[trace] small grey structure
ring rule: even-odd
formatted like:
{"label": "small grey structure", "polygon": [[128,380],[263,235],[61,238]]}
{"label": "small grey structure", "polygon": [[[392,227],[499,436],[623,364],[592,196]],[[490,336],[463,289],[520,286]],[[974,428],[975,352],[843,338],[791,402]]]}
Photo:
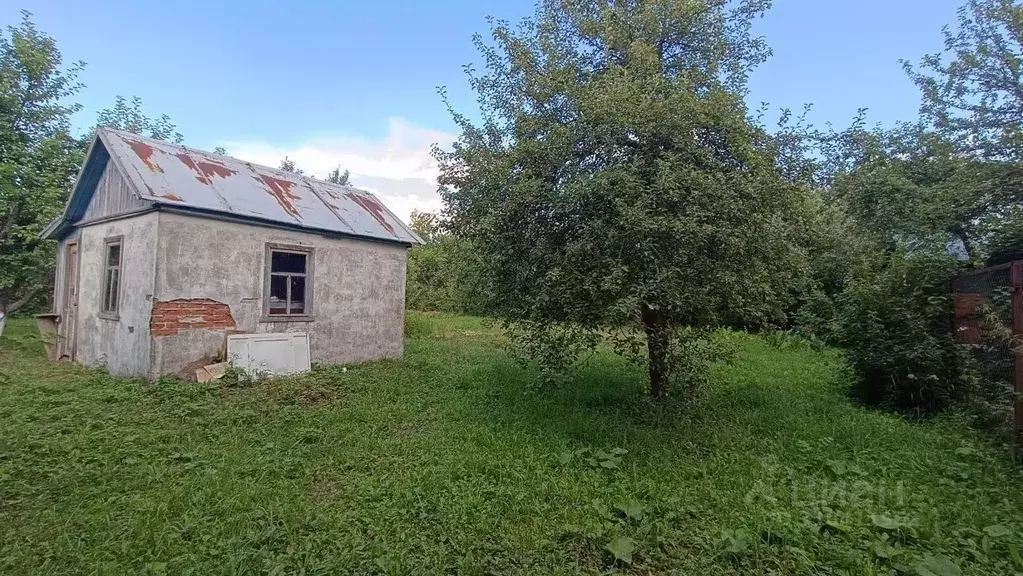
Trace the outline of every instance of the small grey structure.
{"label": "small grey structure", "polygon": [[94,140],[62,217],[52,223],[44,235],[60,241],[54,304],[58,318],[58,354],[90,366],[104,366],[113,374],[149,377],[178,373],[199,360],[212,357],[224,345],[225,333],[307,332],[314,363],[345,363],[402,356],[407,249],[422,240],[370,193],[230,158],[103,128]]}

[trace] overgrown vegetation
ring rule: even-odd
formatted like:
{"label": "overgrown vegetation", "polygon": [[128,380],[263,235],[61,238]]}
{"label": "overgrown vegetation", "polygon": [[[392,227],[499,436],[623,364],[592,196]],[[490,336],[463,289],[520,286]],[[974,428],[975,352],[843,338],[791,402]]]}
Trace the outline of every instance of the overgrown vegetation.
{"label": "overgrown vegetation", "polygon": [[673,2],[605,3],[542,1],[535,16],[516,28],[499,21],[491,29],[492,42],[475,37],[485,66],[479,73],[469,68],[469,82],[480,100],[482,123],[452,110],[462,133],[450,151],[436,149],[448,227],[479,253],[487,312],[501,319],[522,355],[550,369],[562,369],[582,353],[593,350],[606,331],[615,331],[627,351],[638,349],[628,341],[640,338],[652,397],[665,398],[678,378],[703,370],[704,328],[724,325],[777,325],[806,274],[805,237],[812,201],[808,191],[784,179],[776,168],[775,150],[767,134],[748,120],[743,96],[748,73],[769,55],[763,40],[751,34],[752,21],[763,13],[764,2]]}
{"label": "overgrown vegetation", "polygon": [[410,220],[410,226],[420,237],[425,244],[413,248],[409,254],[407,273],[406,305],[410,310],[478,314],[487,313],[485,289],[482,279],[480,255],[466,239],[451,233],[443,228],[440,218],[435,214],[413,211]]}
{"label": "overgrown vegetation", "polygon": [[[445,212],[413,215],[412,226],[426,242],[409,255],[408,303],[418,310],[483,313],[498,319],[503,331],[469,317],[409,314],[406,360],[353,367],[318,367],[307,376],[258,383],[235,374],[216,385],[126,381],[68,364],[46,363],[27,322],[15,319],[0,343],[0,573],[483,573],[911,574],[926,576],[1023,573],[1020,473],[994,444],[978,440],[970,427],[1003,425],[1016,397],[999,375],[1013,342],[1001,294],[990,303],[981,354],[965,354],[952,338],[949,280],[967,269],[1020,258],[1022,244],[1023,8],[1017,0],[968,0],[946,37],[945,51],[904,67],[923,95],[921,116],[893,126],[870,128],[862,111],[847,129],[818,129],[786,110],[771,129],[746,104],[745,78],[770,52],[750,26],[771,4],[765,0],[608,2],[540,0],[536,16],[519,27],[493,21],[489,39],[476,37],[485,67],[467,70],[482,113],[451,110],[462,132],[452,149],[437,150]],[[0,312],[21,310],[50,282],[54,246],[37,235],[60,210],[90,134],[74,135],[70,127],[81,64],[64,66],[54,40],[37,30],[28,16],[0,37]],[[181,141],[168,117],[148,118],[139,100],[118,98],[98,123]],[[917,422],[848,403],[848,391],[870,406],[936,417]],[[347,184],[350,175],[337,167],[329,181]],[[560,386],[537,388],[552,375],[565,375]],[[289,157],[280,168],[302,173]]]}
{"label": "overgrown vegetation", "polygon": [[854,225],[842,236],[859,249],[850,266],[848,256],[825,250],[817,254],[820,261],[840,264],[824,270],[845,270],[839,283],[824,279],[818,284],[834,288],[816,291],[792,316],[801,330],[847,348],[857,376],[858,397],[883,407],[930,412],[954,406],[964,408],[1001,428],[1015,398],[990,366],[1005,363],[1014,348],[1007,315],[986,324],[984,349],[998,349],[995,356],[957,348],[953,340],[950,279],[970,269],[1019,259],[1023,254],[1020,152],[1018,135],[1023,124],[1023,83],[1018,72],[1023,52],[1023,7],[1010,0],[969,0],[959,12],[958,25],[945,30],[945,52],[926,56],[919,66],[903,63],[910,76],[922,89],[923,103],[920,119],[889,129],[866,129],[862,113],[847,132],[823,134],[809,130],[792,132],[817,160],[811,169],[832,204],[847,214]]}
{"label": "overgrown vegetation", "polygon": [[935,412],[965,398],[966,389],[962,387],[960,356],[954,339],[950,306],[949,281],[960,266],[951,256],[894,252],[876,254],[862,262],[854,272],[839,302],[840,320],[850,363],[856,375],[854,394],[869,404],[902,410],[918,409],[927,412]]}
{"label": "overgrown vegetation", "polygon": [[574,370],[570,385],[543,391],[533,389],[536,373],[518,366],[499,348],[505,337],[473,318],[411,314],[406,360],[338,369],[320,367],[306,377],[230,387],[166,381],[149,386],[64,363],[45,363],[29,322],[15,319],[0,345],[0,572],[7,574],[164,573],[168,574],[323,573],[599,574],[603,573],[790,574],[1009,574],[1023,570],[1018,552],[1023,532],[1020,472],[957,420],[946,417],[918,424],[849,404],[840,353],[815,350],[799,339],[723,333],[738,351],[732,365],[716,367],[702,403],[650,402],[639,393],[646,379],[640,369],[603,348]]}
{"label": "overgrown vegetation", "polygon": [[[972,268],[1011,261],[1023,255],[1021,176],[1023,9],[1016,0],[968,0],[945,33],[944,52],[925,56],[919,65],[903,61],[908,77],[922,89],[921,116],[886,127],[869,127],[865,109],[844,129],[819,129],[787,110],[770,130],[763,125],[769,106],[751,114],[743,102],[745,75],[766,56],[767,47],[749,32],[749,22],[767,8],[763,2],[693,3],[653,1],[627,4],[540,1],[536,16],[518,28],[496,21],[489,40],[476,37],[486,68],[470,71],[470,84],[480,94],[482,124],[455,110],[463,134],[452,151],[438,150],[447,209],[436,226],[450,234],[413,256],[409,304],[418,309],[458,310],[456,288],[471,280],[477,311],[501,318],[520,355],[554,372],[566,369],[614,331],[626,356],[648,365],[654,396],[666,393],[666,378],[699,376],[715,355],[676,353],[700,349],[706,329],[720,325],[768,331],[782,326],[813,340],[846,348],[856,376],[855,396],[872,405],[920,414],[964,407],[989,420],[1004,412],[1014,400],[975,358],[954,344],[949,279]],[[467,248],[479,260],[464,278],[444,263],[469,261]]]}
{"label": "overgrown vegetation", "polygon": [[[55,40],[36,28],[28,12],[23,12],[22,23],[0,32],[0,313],[14,313],[38,300],[46,301],[50,292],[55,259],[54,243],[38,236],[61,212],[95,129],[77,135],[71,125],[71,116],[81,108],[74,99],[84,87],[77,79],[86,64],[80,61],[66,66]],[[96,127],[107,126],[179,142],[182,138],[166,114],[154,119],[146,116],[139,97],[128,101],[118,95],[113,107],[99,113]]]}

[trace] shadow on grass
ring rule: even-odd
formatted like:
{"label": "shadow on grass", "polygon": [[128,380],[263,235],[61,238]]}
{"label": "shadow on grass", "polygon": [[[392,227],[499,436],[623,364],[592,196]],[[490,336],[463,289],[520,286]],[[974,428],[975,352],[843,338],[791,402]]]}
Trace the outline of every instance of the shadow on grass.
{"label": "shadow on grass", "polygon": [[599,355],[572,371],[564,382],[541,384],[537,373],[508,361],[479,366],[465,375],[461,383],[473,399],[474,408],[481,417],[494,424],[537,430],[572,441],[593,444],[624,440],[627,435],[672,434],[691,424],[698,411],[678,399],[655,401],[646,395],[645,372],[639,367],[613,356]]}
{"label": "shadow on grass", "polygon": [[818,352],[806,350],[778,350],[750,337],[731,364],[714,366],[710,385],[701,398],[692,401],[677,397],[657,402],[647,395],[645,370],[611,354],[599,353],[573,371],[564,383],[541,385],[536,371],[522,368],[506,359],[481,365],[465,373],[458,383],[479,416],[491,425],[533,431],[575,443],[625,447],[636,445],[684,448],[705,454],[718,450],[747,449],[756,453],[759,444],[772,440],[787,446],[798,440],[838,434],[854,442],[856,437],[847,419],[858,411],[841,395],[836,366]]}

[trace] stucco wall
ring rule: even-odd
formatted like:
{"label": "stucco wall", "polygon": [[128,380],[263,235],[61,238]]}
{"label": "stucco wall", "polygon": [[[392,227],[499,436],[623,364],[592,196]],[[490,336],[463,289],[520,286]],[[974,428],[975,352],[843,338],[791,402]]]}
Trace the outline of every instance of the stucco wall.
{"label": "stucco wall", "polygon": [[[80,231],[80,258],[77,345],[77,361],[89,366],[105,366],[113,375],[146,376],[150,366],[150,349],[149,326],[154,286],[158,217],[155,212],[84,227]],[[102,301],[102,287],[105,238],[123,235],[119,308],[119,320],[99,318]],[[58,296],[62,295],[62,290],[58,288]]]}
{"label": "stucco wall", "polygon": [[[326,364],[349,363],[402,356],[403,349],[404,298],[407,249],[401,246],[356,240],[329,238],[323,236],[160,212],[160,235],[156,251],[156,300],[162,302],[203,299],[227,305],[237,330],[243,332],[305,332],[309,334],[312,361]],[[267,242],[314,248],[312,322],[261,322],[264,285],[265,253]],[[153,375],[176,373],[205,355],[213,355],[223,345],[225,329],[198,327],[193,329],[175,330],[174,334],[153,336]]]}

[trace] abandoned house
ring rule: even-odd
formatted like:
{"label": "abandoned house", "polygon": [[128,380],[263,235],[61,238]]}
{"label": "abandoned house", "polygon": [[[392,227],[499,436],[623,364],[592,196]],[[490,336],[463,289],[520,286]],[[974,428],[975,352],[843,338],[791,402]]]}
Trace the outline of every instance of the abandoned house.
{"label": "abandoned house", "polygon": [[90,366],[105,366],[112,374],[149,377],[180,373],[199,359],[213,357],[224,347],[225,333],[306,333],[312,362],[336,364],[402,356],[406,263],[408,248],[422,240],[368,192],[110,129],[100,129],[91,147],[64,212],[43,234],[59,242],[54,304],[57,321],[57,354]]}

